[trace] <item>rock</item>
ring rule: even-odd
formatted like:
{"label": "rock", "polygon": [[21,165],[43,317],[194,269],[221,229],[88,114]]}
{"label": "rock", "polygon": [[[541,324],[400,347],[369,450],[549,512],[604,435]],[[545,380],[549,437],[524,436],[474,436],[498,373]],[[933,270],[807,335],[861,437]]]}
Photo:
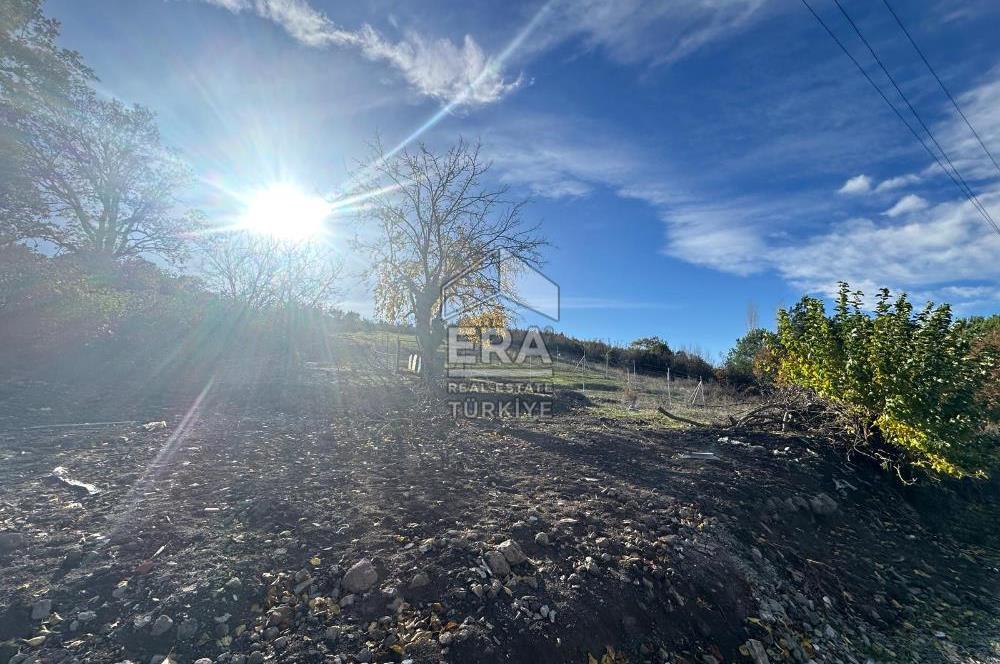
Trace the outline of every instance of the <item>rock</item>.
{"label": "rock", "polygon": [[52,480],[73,490],[84,496],[91,496],[100,493],[100,490],[94,485],[69,477],[67,469],[61,466],[57,466],[52,472],[51,476]]}
{"label": "rock", "polygon": [[160,615],[154,622],[151,629],[152,636],[160,636],[165,634],[173,628],[173,620],[167,615]]}
{"label": "rock", "polygon": [[525,562],[527,559],[520,546],[516,541],[509,539],[500,544],[498,548],[510,565],[516,565]]}
{"label": "rock", "polygon": [[423,572],[418,572],[412,579],[410,583],[410,588],[415,589],[422,588],[430,584],[430,579],[428,575]]}
{"label": "rock", "polygon": [[374,567],[369,559],[365,558],[360,561],[350,568],[345,574],[342,582],[345,589],[349,592],[355,594],[364,592],[370,589],[378,580],[378,574]]}
{"label": "rock", "polygon": [[212,664],[212,660],[210,658],[204,657],[205,658],[200,658],[194,661],[194,664]]}
{"label": "rock", "polygon": [[82,611],[78,613],[76,618],[80,623],[85,624],[91,622],[97,618],[96,612],[92,611]]}
{"label": "rock", "polygon": [[838,503],[825,493],[821,493],[809,499],[809,506],[815,514],[826,516],[831,515],[838,510]]}
{"label": "rock", "polygon": [[31,616],[32,620],[37,621],[48,617],[51,612],[52,606],[52,601],[49,599],[39,599],[32,605]]}
{"label": "rock", "polygon": [[763,645],[759,640],[753,639],[749,639],[745,644],[750,656],[755,664],[770,664],[769,658]]}
{"label": "rock", "polygon": [[247,660],[247,664],[263,664],[264,660],[264,656],[262,652],[258,651],[253,651],[249,656]]}
{"label": "rock", "polygon": [[291,640],[291,636],[281,636],[283,637],[276,638],[273,643],[275,649],[279,651],[284,650],[287,646]]}
{"label": "rock", "polygon": [[284,605],[279,605],[270,611],[267,622],[268,626],[282,625],[290,622],[294,616],[294,611],[290,606]]}
{"label": "rock", "polygon": [[189,618],[184,620],[178,625],[177,634],[177,638],[184,641],[192,639],[197,633],[199,625],[198,621],[194,619]]}
{"label": "rock", "polygon": [[373,654],[368,648],[364,648],[355,655],[355,659],[359,662],[364,663],[372,662]]}
{"label": "rock", "polygon": [[25,539],[21,533],[15,532],[0,532],[0,554],[11,552],[18,549],[24,545]]}
{"label": "rock", "polygon": [[538,532],[535,536],[534,540],[536,544],[543,546],[547,546],[549,543],[549,537],[547,533],[543,532]]}
{"label": "rock", "polygon": [[484,558],[489,569],[496,576],[504,576],[509,575],[511,571],[510,566],[505,556],[498,550],[491,550],[484,553]]}
{"label": "rock", "polygon": [[226,582],[224,586],[226,590],[234,591],[238,591],[242,588],[242,584],[241,580],[237,577],[233,577]]}

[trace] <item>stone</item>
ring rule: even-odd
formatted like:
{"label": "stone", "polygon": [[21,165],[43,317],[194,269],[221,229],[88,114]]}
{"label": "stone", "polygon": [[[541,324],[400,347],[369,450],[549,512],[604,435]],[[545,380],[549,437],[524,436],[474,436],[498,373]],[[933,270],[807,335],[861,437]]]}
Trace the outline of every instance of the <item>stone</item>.
{"label": "stone", "polygon": [[151,629],[152,636],[160,636],[165,634],[173,628],[173,621],[169,616],[164,614],[159,616],[154,622]]}
{"label": "stone", "polygon": [[52,601],[49,599],[39,599],[32,604],[31,619],[36,621],[48,617],[52,609]]}
{"label": "stone", "polygon": [[838,509],[838,504],[835,500],[825,493],[821,493],[809,499],[809,506],[814,513],[818,515],[827,516],[834,514]]}
{"label": "stone", "polygon": [[509,539],[500,544],[498,548],[510,565],[516,565],[525,562],[527,559],[520,546],[516,541]]}
{"label": "stone", "polygon": [[535,541],[537,545],[543,546],[547,546],[549,543],[549,537],[547,533],[543,532],[540,532],[535,535]]}
{"label": "stone", "polygon": [[749,639],[746,643],[746,648],[755,664],[770,664],[770,662],[764,646],[759,640],[753,639]]}
{"label": "stone", "polygon": [[355,655],[355,659],[359,662],[364,663],[372,662],[373,654],[368,648],[364,648]]}
{"label": "stone", "polygon": [[511,571],[510,566],[505,556],[498,550],[491,550],[484,553],[484,558],[489,569],[496,576],[504,576],[509,575]]}
{"label": "stone", "polygon": [[415,574],[410,583],[410,588],[417,589],[422,588],[430,584],[430,579],[428,575],[424,572],[420,572]]}
{"label": "stone", "polygon": [[194,661],[194,664],[212,664],[212,660],[210,658],[204,657],[205,658],[200,658]]}
{"label": "stone", "polygon": [[227,581],[224,587],[228,590],[233,591],[237,591],[242,589],[242,581],[237,577],[233,577]]}
{"label": "stone", "polygon": [[85,624],[91,622],[97,618],[97,614],[93,611],[81,611],[76,618],[80,623]]}
{"label": "stone", "polygon": [[280,605],[271,610],[271,611],[268,615],[268,626],[282,625],[290,622],[294,616],[294,611],[289,605]]}
{"label": "stone", "polygon": [[189,618],[184,620],[178,625],[177,634],[177,639],[184,641],[192,639],[197,633],[199,625],[198,621],[194,619]]}
{"label": "stone", "polygon": [[247,664],[263,664],[264,660],[264,656],[262,652],[258,651],[253,651],[249,656],[247,660]]}
{"label": "stone", "polygon": [[378,580],[378,574],[370,560],[366,558],[361,560],[349,569],[344,576],[342,583],[345,589],[352,594],[362,593],[370,589]]}

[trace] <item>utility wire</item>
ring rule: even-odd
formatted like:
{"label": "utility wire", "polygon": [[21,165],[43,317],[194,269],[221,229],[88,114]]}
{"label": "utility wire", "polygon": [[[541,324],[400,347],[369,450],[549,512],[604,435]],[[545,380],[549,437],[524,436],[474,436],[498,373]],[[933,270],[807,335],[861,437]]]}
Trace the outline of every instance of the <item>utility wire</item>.
{"label": "utility wire", "polygon": [[994,157],[979,134],[973,126],[951,93],[930,63],[923,52],[918,45],[897,14],[887,0],[883,0],[883,2],[913,47],[963,120],[977,140],[980,145],[998,172],[1000,174],[1000,165]]}
{"label": "utility wire", "polygon": [[924,120],[888,70],[870,42],[866,39],[856,23],[846,10],[839,0],[833,0],[842,14],[851,26],[855,33],[866,47],[890,83],[936,147],[954,173],[953,182],[956,178],[961,184],[960,188],[988,220],[995,230],[1000,234],[1000,228],[992,218],[985,206],[981,203],[971,187],[961,174]]}
{"label": "utility wire", "polygon": [[939,166],[950,178],[963,194],[967,196],[979,212],[998,234],[1000,234],[1000,228],[985,209],[973,199],[951,172],[945,167],[940,158],[931,148],[924,139],[903,115],[897,107],[888,98],[882,89],[871,77],[860,63],[826,23],[806,0],[801,0],[802,3],[856,67],[859,71],[880,96]]}

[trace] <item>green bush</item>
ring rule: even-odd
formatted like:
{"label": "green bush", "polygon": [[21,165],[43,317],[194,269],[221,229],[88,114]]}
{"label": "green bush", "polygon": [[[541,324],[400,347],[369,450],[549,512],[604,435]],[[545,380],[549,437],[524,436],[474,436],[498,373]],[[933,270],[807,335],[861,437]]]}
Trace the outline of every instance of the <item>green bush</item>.
{"label": "green bush", "polygon": [[980,393],[998,359],[992,352],[974,352],[963,322],[954,322],[948,305],[933,306],[930,302],[917,314],[904,293],[891,303],[887,288],[880,291],[871,315],[861,307],[863,294],[841,283],[835,314],[827,317],[823,302],[806,296],[791,311],[779,311],[774,357],[778,382],[809,388],[845,413],[853,434],[860,436],[886,467],[920,469],[930,474],[956,477],[984,476],[995,453],[995,443],[981,436],[990,416]]}
{"label": "green bush", "polygon": [[751,330],[738,340],[727,356],[723,367],[725,380],[739,386],[747,386],[769,382],[767,375],[761,372],[760,365],[760,359],[769,347],[774,345],[774,333],[759,327]]}

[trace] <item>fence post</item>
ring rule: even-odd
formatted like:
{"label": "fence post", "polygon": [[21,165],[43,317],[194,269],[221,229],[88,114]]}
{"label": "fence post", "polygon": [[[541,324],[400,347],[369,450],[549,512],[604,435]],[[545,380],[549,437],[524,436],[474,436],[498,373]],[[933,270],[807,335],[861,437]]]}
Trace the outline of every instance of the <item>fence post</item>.
{"label": "fence post", "polygon": [[671,376],[670,369],[668,366],[667,373],[667,383],[668,405],[672,407],[671,384],[670,386],[671,380]]}

